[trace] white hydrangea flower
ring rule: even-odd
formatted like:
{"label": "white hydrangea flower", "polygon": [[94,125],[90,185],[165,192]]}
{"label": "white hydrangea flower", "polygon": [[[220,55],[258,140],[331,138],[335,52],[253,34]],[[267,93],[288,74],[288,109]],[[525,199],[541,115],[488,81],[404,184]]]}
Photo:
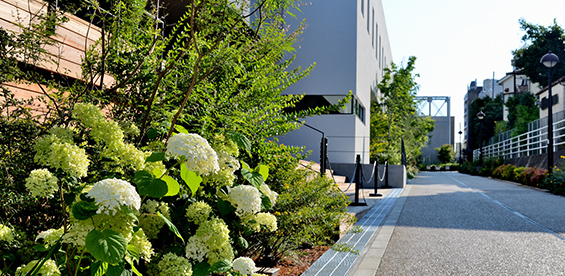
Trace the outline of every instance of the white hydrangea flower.
{"label": "white hydrangea flower", "polygon": [[260,191],[270,199],[272,207],[273,206],[274,206],[276,202],[278,195],[279,194],[271,190],[269,186],[264,183],[260,185]]}
{"label": "white hydrangea flower", "polygon": [[33,197],[53,197],[53,194],[59,189],[57,184],[58,180],[51,172],[46,169],[36,169],[31,172],[29,176],[26,180],[25,186],[30,192]]}
{"label": "white hydrangea flower", "polygon": [[199,237],[195,235],[188,239],[186,247],[186,257],[189,259],[195,260],[198,262],[203,262],[206,255],[207,255],[208,249],[202,238]]}
{"label": "white hydrangea flower", "polygon": [[166,253],[163,257],[159,263],[158,262],[159,275],[166,276],[190,276],[193,274],[192,267],[189,261],[185,257],[178,256],[173,253]]}
{"label": "white hydrangea flower", "polygon": [[256,268],[255,264],[253,260],[247,257],[239,257],[233,261],[233,266],[232,264],[233,269],[244,275],[251,275],[255,272]]}
{"label": "white hydrangea flower", "polygon": [[257,223],[266,227],[268,231],[272,232],[277,230],[277,220],[275,216],[273,214],[269,213],[259,213],[255,215],[255,220]]}
{"label": "white hydrangea flower", "polygon": [[60,168],[71,176],[79,178],[87,176],[88,168],[90,161],[85,151],[85,150],[75,145],[67,143],[53,143],[50,147],[49,162],[45,165],[48,165],[54,168]]}
{"label": "white hydrangea flower", "polygon": [[132,186],[129,182],[114,178],[112,179],[105,179],[98,182],[93,185],[92,189],[88,192],[87,196],[93,198],[99,207],[97,213],[105,212],[104,213],[113,215],[115,212],[120,210],[122,205],[129,207],[131,209],[139,210],[141,203],[141,199],[134,186]]}
{"label": "white hydrangea flower", "polygon": [[203,175],[206,175],[217,172],[219,169],[218,157],[216,153],[209,144],[208,141],[197,134],[188,134],[180,133],[173,136],[168,140],[167,147],[167,154],[168,156],[177,158],[183,156],[186,160],[186,165],[189,170],[198,172]]}
{"label": "white hydrangea flower", "polygon": [[14,239],[13,231],[10,227],[6,226],[7,225],[0,224],[0,241],[12,242]]}
{"label": "white hydrangea flower", "polygon": [[137,251],[140,255],[143,258],[150,263],[151,259],[151,258],[154,254],[154,249],[153,251],[152,245],[149,241],[144,232],[143,229],[139,229],[138,231],[133,234],[132,238],[127,246],[131,246],[137,249]]}
{"label": "white hydrangea flower", "polygon": [[43,239],[44,243],[49,246],[51,246],[57,242],[61,237],[64,233],[64,229],[62,227],[58,229],[49,229],[38,234],[35,241],[37,242],[38,240]]}
{"label": "white hydrangea flower", "polygon": [[240,216],[247,214],[254,214],[260,211],[262,202],[261,197],[261,193],[258,189],[253,186],[247,185],[242,185],[232,188],[228,197],[229,202],[236,207],[236,214]]}
{"label": "white hydrangea flower", "polygon": [[67,243],[72,244],[78,247],[85,247],[85,239],[87,235],[90,231],[95,229],[94,224],[93,226],[92,220],[84,220],[82,221],[74,220],[69,226],[68,232],[64,234],[62,241],[63,243]]}
{"label": "white hydrangea flower", "polygon": [[[62,274],[60,272],[55,261],[51,259],[47,259],[44,263],[39,270],[37,274],[37,275],[48,276],[57,276]],[[25,265],[22,267],[18,267],[16,271],[16,276],[20,276],[27,275],[35,266],[39,261],[38,260],[34,260]]]}
{"label": "white hydrangea flower", "polygon": [[188,220],[191,221],[195,222],[196,224],[200,224],[208,219],[209,216],[212,211],[212,208],[206,203],[202,201],[198,201],[193,203],[188,207],[187,206],[186,214],[185,214]]}

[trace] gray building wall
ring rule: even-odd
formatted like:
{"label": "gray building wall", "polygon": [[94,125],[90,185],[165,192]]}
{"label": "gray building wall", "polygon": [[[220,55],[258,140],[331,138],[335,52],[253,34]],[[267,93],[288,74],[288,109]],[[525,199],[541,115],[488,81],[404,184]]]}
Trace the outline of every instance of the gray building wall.
{"label": "gray building wall", "polygon": [[431,117],[435,122],[435,127],[433,131],[429,135],[429,139],[427,147],[422,148],[422,164],[436,164],[440,163],[437,153],[436,148],[446,144],[454,145],[454,131],[455,117],[444,117]]}
{"label": "gray building wall", "polygon": [[[384,68],[389,66],[392,57],[381,0],[312,0],[310,5],[302,5],[299,11],[295,11],[296,18],[288,19],[288,23],[295,28],[305,19],[306,27],[296,46],[296,57],[292,66],[305,68],[315,63],[316,65],[310,75],[289,87],[284,93],[293,94],[345,96],[351,91],[362,108],[364,116],[360,117],[354,114],[337,114],[316,116],[304,119],[307,124],[323,132],[328,139],[328,155],[330,162],[341,163],[354,163],[357,154],[361,155],[362,163],[369,164],[370,102],[378,98],[377,84],[382,79]],[[302,128],[279,138],[280,142],[288,145],[305,146],[307,151],[313,152],[308,159],[319,163],[319,154],[321,134],[307,127]]]}

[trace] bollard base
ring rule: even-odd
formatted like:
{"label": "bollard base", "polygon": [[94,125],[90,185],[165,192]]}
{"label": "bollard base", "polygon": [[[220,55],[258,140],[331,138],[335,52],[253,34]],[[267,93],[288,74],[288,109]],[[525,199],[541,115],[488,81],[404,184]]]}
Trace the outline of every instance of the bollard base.
{"label": "bollard base", "polygon": [[374,197],[382,197],[383,195],[379,193],[370,193],[369,196]]}
{"label": "bollard base", "polygon": [[350,206],[367,206],[367,203],[361,202],[354,202],[350,204],[348,205]]}

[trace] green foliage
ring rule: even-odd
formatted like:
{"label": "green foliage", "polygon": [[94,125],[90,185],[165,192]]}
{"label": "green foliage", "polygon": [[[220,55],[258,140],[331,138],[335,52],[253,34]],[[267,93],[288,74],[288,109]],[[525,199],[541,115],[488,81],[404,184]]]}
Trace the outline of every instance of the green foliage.
{"label": "green foliage", "polygon": [[[303,244],[328,244],[339,232],[338,225],[346,219],[346,198],[330,180],[296,170],[300,149],[277,144],[274,137],[298,128],[297,118],[325,112],[333,107],[321,108],[297,112],[285,112],[303,96],[281,95],[284,89],[307,75],[312,68],[291,68],[292,58],[286,59],[302,29],[288,34],[284,24],[284,11],[295,2],[268,0],[250,9],[258,19],[250,24],[242,17],[238,4],[222,0],[194,0],[188,5],[185,15],[170,29],[160,30],[157,13],[146,1],[128,0],[105,3],[105,7],[87,4],[80,9],[102,28],[104,35],[87,51],[82,67],[82,80],[67,79],[63,76],[49,78],[34,72],[32,64],[42,61],[41,54],[30,55],[27,60],[0,59],[2,81],[32,81],[44,88],[44,96],[27,102],[17,100],[9,90],[2,89],[1,112],[8,115],[0,120],[1,153],[0,160],[1,207],[9,216],[3,219],[18,229],[18,241],[0,251],[2,256],[15,256],[12,263],[0,267],[3,273],[13,274],[15,269],[31,260],[42,258],[49,248],[62,271],[77,275],[94,274],[123,275],[154,269],[148,262],[157,263],[166,253],[173,252],[180,256],[193,237],[198,236],[200,224],[187,219],[187,208],[198,202],[211,206],[208,223],[223,221],[229,235],[220,247],[234,254],[274,252],[278,256]],[[59,180],[57,193],[51,198],[32,199],[23,184],[31,171],[40,165],[33,162],[37,150],[33,146],[36,137],[45,138],[44,147],[59,144],[84,153],[89,163],[86,177],[72,176],[63,168],[42,162]],[[186,170],[188,160],[171,158],[163,153],[174,130],[184,133],[197,133],[207,139],[216,151],[233,162],[222,164],[232,182],[219,184],[210,176]],[[113,179],[134,183],[135,193],[141,194],[142,210],[122,205],[111,214],[97,212],[83,190],[100,181]],[[237,206],[229,198],[230,191],[248,183],[260,188],[260,211],[269,214],[276,213],[279,231],[272,233],[265,224],[253,229],[255,218],[239,217]],[[15,53],[30,54],[36,45],[38,53],[51,41],[47,39],[51,34],[40,24],[20,40],[16,34],[1,31],[2,49],[12,53],[0,52],[5,57],[13,57]],[[34,241],[39,232],[46,229],[83,232],[85,247],[66,240],[63,247],[55,247],[46,242],[39,247]],[[89,125],[73,116],[72,109],[85,101],[103,109],[105,118]],[[190,259],[195,274],[225,273],[232,268],[227,262]],[[69,133],[70,139],[61,143],[44,137],[58,125]],[[29,108],[31,102],[43,102],[49,111],[36,118]],[[147,248],[136,243],[150,240],[154,255],[141,250]],[[160,223],[160,228],[143,225],[144,220]],[[63,16],[58,15],[44,22],[51,26]],[[278,201],[267,191],[268,187],[281,194]],[[155,204],[154,210],[143,209],[146,204]],[[250,165],[238,170],[241,160]],[[213,229],[224,229],[222,222]],[[69,227],[85,223],[87,227]]]}
{"label": "green foliage", "polygon": [[455,152],[452,145],[446,144],[434,149],[438,152],[437,154],[440,161],[440,162],[444,163],[448,163],[454,160],[455,154]]}
{"label": "green foliage", "polygon": [[[481,144],[485,144],[490,137],[494,136],[496,122],[503,120],[503,100],[501,95],[499,95],[494,99],[489,98],[491,97],[477,98],[471,104],[469,114],[471,114],[470,126],[471,132],[468,142],[468,150],[479,148]],[[481,120],[475,115],[482,111],[485,115],[484,119]]]}
{"label": "green foliage", "polygon": [[428,117],[423,117],[416,114],[417,106],[415,99],[416,93],[418,86],[415,80],[418,75],[413,74],[414,66],[416,58],[411,56],[405,67],[398,68],[393,62],[390,68],[385,68],[385,76],[378,86],[382,94],[381,103],[371,102],[371,138],[370,145],[371,159],[375,159],[380,163],[384,163],[386,159],[392,164],[400,164],[401,160],[401,139],[404,139],[407,161],[408,166],[417,169],[416,165],[421,154],[421,148],[427,144],[428,139],[428,135],[434,128],[434,121]]}
{"label": "green foliage", "polygon": [[297,249],[305,245],[321,245],[332,244],[339,235],[339,226],[343,223],[353,223],[352,219],[345,211],[349,201],[332,180],[325,177],[320,177],[316,172],[305,169],[298,169],[294,167],[287,170],[276,172],[275,179],[285,180],[280,187],[277,203],[273,208],[274,213],[280,223],[276,235],[260,235],[257,239],[259,243],[250,243],[249,250],[253,255],[266,256],[271,256],[270,260],[264,259],[263,262],[275,262],[291,250]]}
{"label": "green foliage", "polygon": [[[542,56],[551,51],[562,59],[565,58],[565,44],[564,46],[565,31],[554,18],[553,25],[547,26],[536,25],[528,22],[524,19],[519,20],[521,30],[525,32],[521,40],[529,45],[513,51],[515,66],[520,69],[533,82],[541,84],[543,86],[547,86],[548,82],[547,69],[540,62]],[[562,63],[558,63],[554,69],[553,76],[561,76],[565,75],[565,67]]]}
{"label": "green foliage", "polygon": [[523,93],[525,94],[520,94],[513,97],[509,98],[505,104],[508,108],[508,119],[507,128],[512,130],[512,136],[516,136],[524,133],[528,131],[527,126],[528,123],[535,120],[539,118],[539,108],[536,104],[536,99],[534,95],[530,93]]}

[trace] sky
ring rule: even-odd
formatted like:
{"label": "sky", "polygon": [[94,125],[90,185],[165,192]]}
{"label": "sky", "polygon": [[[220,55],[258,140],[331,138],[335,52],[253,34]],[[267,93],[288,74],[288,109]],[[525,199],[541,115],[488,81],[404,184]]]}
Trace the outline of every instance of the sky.
{"label": "sky", "polygon": [[[459,126],[463,127],[464,96],[471,81],[477,80],[479,86],[482,86],[483,80],[495,78],[500,79],[512,70],[511,62],[513,50],[523,47],[524,43],[521,38],[525,33],[520,28],[519,19],[523,18],[528,22],[538,25],[550,26],[555,18],[558,24],[565,27],[565,0],[475,0],[471,1],[451,0],[382,0],[385,17],[394,63],[405,64],[409,56],[416,56],[415,70],[420,76],[416,80],[420,86],[417,96],[451,96],[451,115],[455,117],[455,133],[459,132]],[[457,134],[454,139],[458,142],[459,138]]]}

